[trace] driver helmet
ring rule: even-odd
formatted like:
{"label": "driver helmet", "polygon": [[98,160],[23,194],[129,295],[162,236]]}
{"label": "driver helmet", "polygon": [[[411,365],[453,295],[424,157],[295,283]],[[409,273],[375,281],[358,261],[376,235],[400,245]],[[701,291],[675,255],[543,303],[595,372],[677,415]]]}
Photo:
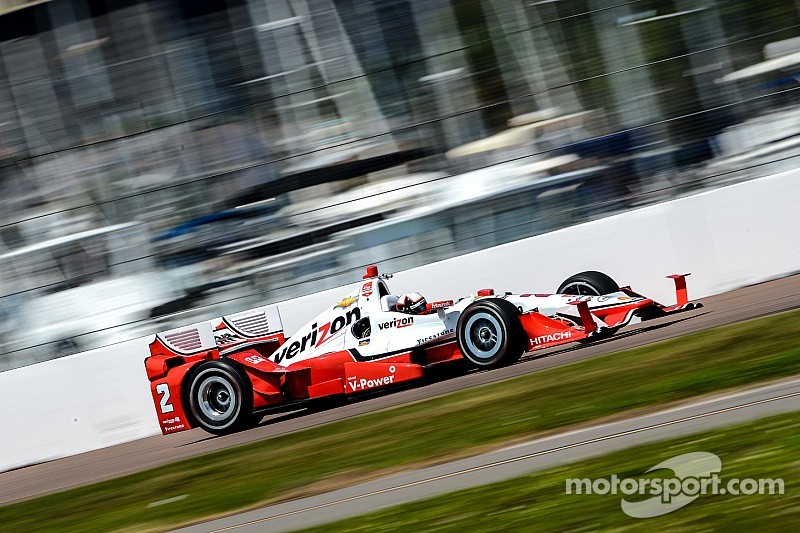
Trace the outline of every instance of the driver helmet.
{"label": "driver helmet", "polygon": [[416,292],[408,292],[399,297],[396,306],[396,310],[400,312],[411,314],[421,314],[427,311],[427,301],[422,295]]}

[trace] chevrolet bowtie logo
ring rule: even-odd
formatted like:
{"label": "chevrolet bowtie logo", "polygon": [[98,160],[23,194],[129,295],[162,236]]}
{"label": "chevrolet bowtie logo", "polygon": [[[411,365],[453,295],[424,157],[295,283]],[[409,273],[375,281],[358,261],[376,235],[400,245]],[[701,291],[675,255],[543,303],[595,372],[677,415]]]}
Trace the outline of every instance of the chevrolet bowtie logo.
{"label": "chevrolet bowtie logo", "polygon": [[347,308],[356,303],[358,299],[350,297],[345,297],[333,307],[336,308]]}

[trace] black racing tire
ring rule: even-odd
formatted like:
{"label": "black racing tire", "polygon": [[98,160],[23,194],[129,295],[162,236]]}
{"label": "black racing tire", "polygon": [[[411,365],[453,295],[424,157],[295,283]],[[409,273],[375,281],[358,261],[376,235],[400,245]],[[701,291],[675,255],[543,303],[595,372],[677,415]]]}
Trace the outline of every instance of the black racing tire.
{"label": "black racing tire", "polygon": [[259,421],[253,413],[253,403],[252,388],[246,375],[234,362],[223,360],[205,361],[196,366],[187,377],[184,383],[184,403],[188,408],[193,424],[214,435],[223,435],[235,432],[252,426]]}
{"label": "black racing tire", "polygon": [[593,296],[598,296],[613,293],[619,291],[619,285],[609,276],[603,273],[596,271],[585,271],[569,277],[560,285],[557,291],[558,294],[588,295]]}
{"label": "black racing tire", "polygon": [[[557,291],[558,294],[568,294],[598,296],[613,293],[619,291],[619,285],[609,275],[596,271],[586,271],[574,275],[566,279],[559,287]],[[604,328],[601,333],[595,335],[589,338],[581,339],[579,342],[584,344],[593,342],[611,337],[617,332],[619,328]]]}
{"label": "black racing tire", "polygon": [[260,425],[261,422],[264,418],[266,413],[263,410],[252,413],[250,417],[245,421],[241,427],[241,429],[247,429],[254,428]]}
{"label": "black racing tire", "polygon": [[472,366],[480,368],[493,368],[512,364],[520,359],[527,345],[527,336],[520,322],[518,309],[506,300],[492,298],[479,300],[467,307],[461,314],[457,323],[456,336],[459,349],[464,357]]}

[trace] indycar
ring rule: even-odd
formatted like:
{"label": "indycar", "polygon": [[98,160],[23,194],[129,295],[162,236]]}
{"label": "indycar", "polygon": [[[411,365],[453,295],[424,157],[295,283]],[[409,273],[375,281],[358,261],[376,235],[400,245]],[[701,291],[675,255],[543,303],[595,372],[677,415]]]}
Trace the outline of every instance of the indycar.
{"label": "indycar", "polygon": [[290,337],[286,339],[277,305],[268,305],[156,334],[149,346],[150,355],[144,361],[162,434],[167,434],[198,427],[218,436],[257,425],[267,411],[322,399],[344,398],[421,379],[429,367],[460,360],[475,368],[492,368],[515,363],[524,353],[574,342],[590,342],[608,337],[625,325],[703,306],[688,300],[685,274],[669,276],[675,281],[677,304],[665,306],[626,287],[619,287],[609,276],[591,270],[567,278],[554,294],[497,294],[491,289],[482,289],[470,297],[428,303],[421,314],[407,314],[397,309],[398,297],[388,289],[389,275],[380,275],[374,264],[351,290]]}

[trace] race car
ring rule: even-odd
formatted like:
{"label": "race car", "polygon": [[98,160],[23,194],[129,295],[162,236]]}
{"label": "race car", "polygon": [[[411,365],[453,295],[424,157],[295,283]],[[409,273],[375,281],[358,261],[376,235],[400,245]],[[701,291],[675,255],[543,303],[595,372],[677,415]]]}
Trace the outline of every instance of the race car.
{"label": "race car", "polygon": [[491,289],[482,289],[465,298],[427,303],[417,292],[396,296],[388,288],[389,275],[380,275],[374,264],[351,290],[287,339],[277,305],[269,305],[156,334],[144,363],[163,435],[198,427],[214,434],[225,434],[256,425],[268,410],[321,399],[344,398],[368,391],[390,387],[422,378],[426,368],[461,360],[476,368],[491,368],[514,363],[526,352],[573,342],[589,342],[609,336],[627,324],[701,307],[687,299],[686,274],[670,276],[675,282],[678,304],[667,307],[616,283],[609,276],[591,270],[567,278],[555,294],[497,294]]}

